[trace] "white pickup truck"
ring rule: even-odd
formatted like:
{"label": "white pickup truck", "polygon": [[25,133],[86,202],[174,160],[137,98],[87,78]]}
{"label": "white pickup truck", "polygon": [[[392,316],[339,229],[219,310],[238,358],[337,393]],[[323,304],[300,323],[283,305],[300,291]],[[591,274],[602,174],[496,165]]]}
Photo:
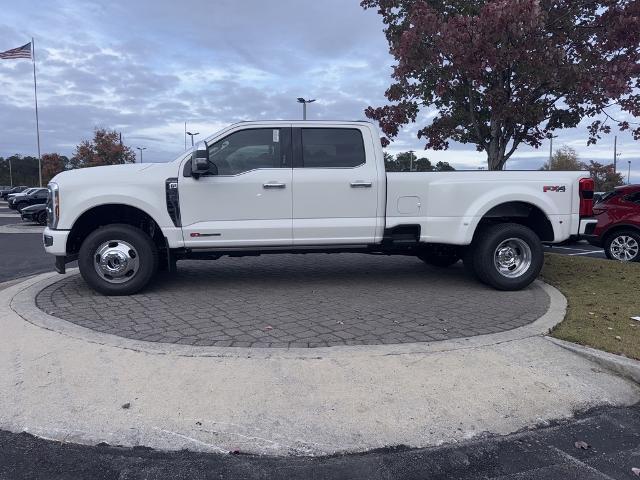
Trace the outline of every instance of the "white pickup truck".
{"label": "white pickup truck", "polygon": [[524,289],[538,276],[544,260],[542,242],[556,243],[592,231],[596,222],[592,215],[594,185],[584,172],[502,171],[477,171],[386,173],[377,128],[367,122],[278,121],[237,123],[212,136],[171,163],[137,164],[90,168],[60,173],[49,183],[48,226],[44,232],[45,251],[56,256],[56,269],[63,274],[67,263],[77,259],[81,275],[93,289],[107,295],[130,295],[146,287],[158,269],[174,270],[179,259],[216,259],[223,255],[240,256],[273,253],[351,252],[414,256],[431,265],[446,267],[462,259],[466,269],[481,281],[500,290]]}

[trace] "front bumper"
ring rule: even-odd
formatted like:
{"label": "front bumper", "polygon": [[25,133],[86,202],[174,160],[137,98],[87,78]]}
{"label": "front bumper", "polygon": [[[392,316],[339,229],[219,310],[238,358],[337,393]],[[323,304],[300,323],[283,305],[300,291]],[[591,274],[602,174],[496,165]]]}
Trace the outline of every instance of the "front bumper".
{"label": "front bumper", "polygon": [[55,256],[55,268],[58,273],[64,274],[66,270],[66,264],[70,263],[77,260],[78,255],[67,255],[66,249],[68,234],[69,236],[70,231],[62,230],[54,230],[47,227],[43,233],[43,243],[46,252]]}
{"label": "front bumper", "polygon": [[66,249],[68,236],[70,232],[69,230],[54,230],[47,227],[43,233],[43,241],[46,252],[56,256],[65,256],[67,253]]}

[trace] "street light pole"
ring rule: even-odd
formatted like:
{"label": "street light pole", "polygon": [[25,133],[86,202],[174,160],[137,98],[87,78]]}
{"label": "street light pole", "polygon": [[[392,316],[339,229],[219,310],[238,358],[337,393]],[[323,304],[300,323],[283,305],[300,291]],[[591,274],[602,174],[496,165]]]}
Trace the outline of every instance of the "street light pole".
{"label": "street light pole", "polygon": [[628,160],[628,183],[630,186],[630,178],[631,164],[631,160]]}
{"label": "street light pole", "polygon": [[140,163],[143,163],[143,151],[147,149],[146,147],[135,147],[139,150],[140,154]]}
{"label": "street light pole", "polygon": [[550,144],[549,163],[550,166],[553,158],[553,142],[554,138],[558,138],[557,134],[556,136],[549,134]]}
{"label": "street light pole", "polygon": [[296,100],[303,105],[303,120],[307,120],[307,104],[313,103],[317,100],[311,99],[307,100],[301,97],[300,97]]}
{"label": "street light pole", "polygon": [[191,137],[192,148],[194,145],[194,137],[200,134],[197,132],[193,133],[188,131],[185,133]]}
{"label": "street light pole", "polygon": [[414,152],[412,149],[410,152],[409,150],[410,156],[410,172],[413,172],[414,156]]}

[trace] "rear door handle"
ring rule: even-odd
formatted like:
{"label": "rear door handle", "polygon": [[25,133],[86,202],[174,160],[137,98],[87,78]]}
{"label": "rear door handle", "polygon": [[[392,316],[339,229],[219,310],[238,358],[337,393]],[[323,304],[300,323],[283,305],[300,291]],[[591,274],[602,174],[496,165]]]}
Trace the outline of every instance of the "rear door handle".
{"label": "rear door handle", "polygon": [[371,188],[372,186],[372,182],[355,181],[350,183],[351,188]]}
{"label": "rear door handle", "polygon": [[272,182],[267,183],[263,184],[263,188],[266,189],[282,189],[286,188],[286,184],[282,183]]}

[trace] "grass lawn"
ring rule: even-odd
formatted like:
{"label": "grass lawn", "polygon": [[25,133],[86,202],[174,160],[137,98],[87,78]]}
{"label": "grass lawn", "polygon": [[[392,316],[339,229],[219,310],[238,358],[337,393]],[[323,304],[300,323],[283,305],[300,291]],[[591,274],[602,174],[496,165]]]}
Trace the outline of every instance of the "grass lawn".
{"label": "grass lawn", "polygon": [[551,335],[557,338],[607,351],[640,360],[640,321],[631,320],[631,316],[640,316],[640,263],[627,264],[599,259],[592,259],[581,256],[565,256],[547,253],[545,266],[542,272],[543,280],[560,290],[568,300],[568,309],[566,319],[552,331]]}

